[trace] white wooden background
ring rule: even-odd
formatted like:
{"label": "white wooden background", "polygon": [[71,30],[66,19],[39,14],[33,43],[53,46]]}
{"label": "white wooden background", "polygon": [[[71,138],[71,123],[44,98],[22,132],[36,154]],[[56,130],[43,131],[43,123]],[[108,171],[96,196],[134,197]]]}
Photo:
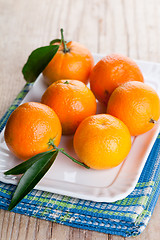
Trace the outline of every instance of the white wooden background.
{"label": "white wooden background", "polygon": [[[44,0],[0,0],[0,102],[0,117],[3,115],[25,83],[21,71],[22,67],[31,51],[36,48],[48,44],[49,41],[60,36],[60,28],[63,27],[66,39],[78,41],[88,47],[91,51],[105,54],[114,53],[120,53],[128,56],[132,58],[156,62],[160,61],[160,0]],[[48,240],[52,239],[57,240],[116,240],[120,240],[124,239],[123,237],[115,236],[84,230],[82,230],[34,218],[8,212],[0,209],[0,240]],[[141,235],[130,239],[143,240],[156,240],[160,239],[160,198],[151,219],[147,227]]]}

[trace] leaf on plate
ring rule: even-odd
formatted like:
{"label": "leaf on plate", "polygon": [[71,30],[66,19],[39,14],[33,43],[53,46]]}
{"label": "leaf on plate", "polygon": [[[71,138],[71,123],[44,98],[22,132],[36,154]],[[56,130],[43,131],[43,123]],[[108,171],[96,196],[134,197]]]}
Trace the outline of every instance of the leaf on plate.
{"label": "leaf on plate", "polygon": [[32,83],[30,82],[34,82],[39,75],[45,68],[54,56],[58,50],[59,46],[60,45],[51,45],[47,46],[38,48],[32,52],[22,70],[23,75],[26,81]]}
{"label": "leaf on plate", "polygon": [[17,175],[22,174],[27,170],[37,161],[41,158],[45,156],[48,153],[54,150],[51,150],[46,152],[40,153],[23,162],[16,166],[5,172],[3,173],[6,175]]}
{"label": "leaf on plate", "polygon": [[24,174],[21,178],[14,193],[10,204],[8,210],[12,210],[26,195],[30,192],[41,179],[49,169],[57,157],[58,151],[51,151],[53,152],[49,152],[43,156],[30,167]]}

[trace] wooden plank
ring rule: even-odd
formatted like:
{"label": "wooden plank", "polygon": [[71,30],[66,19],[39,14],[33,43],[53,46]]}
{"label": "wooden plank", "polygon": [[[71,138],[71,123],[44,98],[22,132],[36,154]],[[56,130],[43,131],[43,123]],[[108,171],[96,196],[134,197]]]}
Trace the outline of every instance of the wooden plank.
{"label": "wooden plank", "polygon": [[26,230],[26,240],[30,240],[35,239],[35,237],[37,234],[37,219],[32,217],[28,217],[24,216],[26,220],[27,221],[28,221],[27,227]]}

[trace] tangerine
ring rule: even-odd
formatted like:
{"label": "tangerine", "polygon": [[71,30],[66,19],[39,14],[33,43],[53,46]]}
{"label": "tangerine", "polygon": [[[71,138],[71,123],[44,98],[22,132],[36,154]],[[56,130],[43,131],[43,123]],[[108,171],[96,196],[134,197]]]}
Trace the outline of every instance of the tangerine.
{"label": "tangerine", "polygon": [[106,114],[96,114],[98,115],[91,116],[82,121],[76,131],[74,137],[74,148],[76,153],[80,160],[88,166],[94,169],[105,169],[112,168],[118,165],[125,159],[129,152],[131,148],[131,137],[128,129],[124,123],[120,120],[110,115]]}
{"label": "tangerine", "polygon": [[159,119],[160,115],[160,100],[158,95],[154,89],[148,85],[144,83],[134,81],[132,82],[128,82],[123,84],[114,90],[109,100],[107,109],[107,113],[112,115],[118,118],[124,122],[127,126],[132,136],[136,136],[137,135],[142,134],[153,128],[157,120]]}
{"label": "tangerine", "polygon": [[83,82],[76,80],[59,80],[50,85],[45,92],[42,97],[41,100],[42,103],[47,105],[53,109],[56,113],[59,118],[62,125],[62,133],[66,135],[71,134],[73,134],[78,126],[82,120],[91,115],[94,115],[96,112],[96,99],[92,92],[91,91]]}
{"label": "tangerine", "polygon": [[23,160],[26,160],[39,153],[52,149],[52,147],[49,147],[49,140],[52,139],[57,147],[61,138],[61,133],[62,131],[60,122],[55,112],[49,107],[43,104],[35,102],[29,102],[21,105],[13,111],[8,120],[6,126],[4,135],[7,146],[14,155]]}
{"label": "tangerine", "polygon": [[48,85],[58,80],[65,79],[76,79],[83,82],[87,84],[89,76],[94,64],[93,56],[87,48],[79,43],[74,41],[71,41],[67,43],[65,43],[63,36],[63,31],[61,30],[62,37],[62,41],[60,44],[59,49],[53,58],[46,67],[43,72],[43,75]]}
{"label": "tangerine", "polygon": [[107,105],[108,101],[109,98],[114,89],[123,83],[130,81],[137,81],[144,82],[143,76],[138,66],[134,61],[127,57],[121,55],[115,54],[111,54],[101,59],[94,67],[91,72],[90,77],[90,81],[91,89],[98,100],[103,103]]}

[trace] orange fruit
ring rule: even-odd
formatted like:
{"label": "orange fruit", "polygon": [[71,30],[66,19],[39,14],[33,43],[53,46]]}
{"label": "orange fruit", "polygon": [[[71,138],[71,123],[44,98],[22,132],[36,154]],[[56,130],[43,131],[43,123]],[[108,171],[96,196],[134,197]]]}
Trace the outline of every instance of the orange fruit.
{"label": "orange fruit", "polygon": [[105,169],[112,168],[118,165],[125,159],[129,152],[131,148],[131,137],[128,129],[124,123],[120,120],[110,115],[106,114],[96,114],[98,115],[91,116],[87,118],[83,121],[81,123],[77,129],[74,136],[74,148],[77,155],[83,163],[90,167],[94,169]]}
{"label": "orange fruit", "polygon": [[159,97],[155,90],[151,87],[144,83],[134,81],[132,82],[124,83],[124,84],[115,89],[111,96],[109,100],[107,109],[107,113],[112,115],[118,118],[124,122],[127,126],[131,134],[131,135],[135,136],[144,133],[153,128],[160,115],[160,102]]}
{"label": "orange fruit", "polygon": [[44,70],[43,75],[48,85],[58,80],[65,79],[76,79],[85,83],[85,85],[88,81],[89,76],[92,68],[93,68],[94,62],[93,57],[89,50],[84,46],[77,42],[73,41],[71,41],[65,44],[64,41],[60,44],[60,46],[58,51],[55,55]]}
{"label": "orange fruit", "polygon": [[62,125],[62,130],[63,134],[73,134],[78,126],[82,120],[91,115],[94,115],[96,112],[96,101],[95,97],[91,91],[83,82],[76,80],[59,80],[49,86],[43,95],[41,101],[42,103],[47,105],[53,109],[56,113],[59,118]]}
{"label": "orange fruit", "polygon": [[62,131],[60,122],[57,116],[53,110],[47,106],[43,104],[34,102],[29,102],[21,105],[15,110],[13,112],[10,116],[7,122],[4,135],[7,146],[14,155],[23,160],[26,160],[35,155],[42,152],[52,149],[48,144],[49,140],[53,139],[56,146],[59,144],[61,137],[61,133]]}
{"label": "orange fruit", "polygon": [[91,72],[90,79],[91,90],[92,90],[97,99],[101,102],[105,104],[107,104],[109,98],[114,89],[123,83],[130,81],[137,81],[144,82],[143,76],[138,66],[134,61],[127,57],[120,55],[116,54],[112,54],[103,58],[96,64]]}

